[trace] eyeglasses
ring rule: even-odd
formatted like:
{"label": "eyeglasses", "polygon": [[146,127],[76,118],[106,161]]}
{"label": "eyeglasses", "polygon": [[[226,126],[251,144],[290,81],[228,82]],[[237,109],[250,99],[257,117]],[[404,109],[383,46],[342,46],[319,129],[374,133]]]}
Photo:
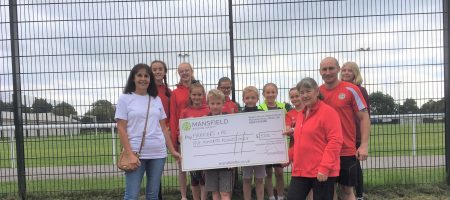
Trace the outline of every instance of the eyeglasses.
{"label": "eyeglasses", "polygon": [[231,87],[220,87],[221,90],[231,90]]}

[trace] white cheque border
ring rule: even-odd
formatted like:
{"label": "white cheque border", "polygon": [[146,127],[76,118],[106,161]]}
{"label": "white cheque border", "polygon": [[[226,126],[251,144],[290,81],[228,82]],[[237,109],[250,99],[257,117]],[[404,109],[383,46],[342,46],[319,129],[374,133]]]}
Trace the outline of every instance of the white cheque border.
{"label": "white cheque border", "polygon": [[[269,111],[250,112],[185,119],[180,119],[180,146],[182,158],[182,171],[189,171],[211,169],[273,164],[288,163],[288,146],[286,136],[281,135],[285,128],[285,114],[284,110],[271,110]],[[234,145],[234,155],[226,155],[231,153],[226,145]],[[200,122],[208,125],[204,127],[197,126]],[[241,150],[236,151],[237,145],[240,145]],[[244,157],[248,160],[242,161],[242,157]],[[198,159],[203,156],[207,159]],[[192,131],[195,127],[199,130]],[[265,122],[264,123],[264,119],[269,119]]]}

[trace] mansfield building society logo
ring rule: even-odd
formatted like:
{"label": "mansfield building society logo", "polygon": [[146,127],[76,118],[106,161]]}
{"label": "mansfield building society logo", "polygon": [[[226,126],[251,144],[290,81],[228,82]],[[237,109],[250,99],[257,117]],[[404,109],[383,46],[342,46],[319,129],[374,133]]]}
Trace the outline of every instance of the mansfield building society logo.
{"label": "mansfield building society logo", "polygon": [[228,124],[228,119],[206,119],[208,120],[194,121],[186,121],[182,123],[181,128],[182,130],[186,132],[188,131],[202,129],[207,128],[211,128],[220,125]]}
{"label": "mansfield building society logo", "polygon": [[182,125],[182,130],[185,131],[190,131],[191,129],[191,123],[189,122],[184,122]]}

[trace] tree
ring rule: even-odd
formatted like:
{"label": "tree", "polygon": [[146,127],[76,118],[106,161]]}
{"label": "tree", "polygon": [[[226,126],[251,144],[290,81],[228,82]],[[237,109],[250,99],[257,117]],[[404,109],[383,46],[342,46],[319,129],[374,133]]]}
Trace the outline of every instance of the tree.
{"label": "tree", "polygon": [[395,103],[393,97],[388,94],[383,94],[382,92],[378,91],[377,92],[371,93],[369,96],[371,114],[376,115],[384,115],[395,114],[398,109],[398,107]]}
{"label": "tree", "polygon": [[32,107],[34,112],[37,113],[47,113],[52,111],[53,107],[51,104],[46,101],[47,100],[42,98],[38,98],[33,102]]}
{"label": "tree", "polygon": [[420,113],[434,113],[435,108],[434,107],[436,103],[434,100],[429,100],[429,101],[423,104],[420,109]]}
{"label": "tree", "polygon": [[424,104],[422,106],[420,109],[420,113],[444,113],[445,111],[445,105],[444,98],[441,98],[443,99],[437,101],[431,100],[430,100]]}
{"label": "tree", "polygon": [[[7,103],[0,100],[0,111],[14,112],[14,109],[13,102],[11,102]],[[23,104],[21,105],[22,113],[32,113],[33,111],[31,107],[27,107],[27,106]]]}
{"label": "tree", "polygon": [[402,114],[413,114],[418,113],[419,108],[418,108],[416,100],[414,99],[407,98],[404,102],[399,108],[399,113]]}
{"label": "tree", "polygon": [[65,102],[64,102],[57,104],[53,109],[53,113],[58,116],[64,116],[77,115],[77,113],[74,107],[71,105]]}
{"label": "tree", "polygon": [[22,104],[21,109],[22,109],[22,113],[33,113],[33,108],[26,105]]}
{"label": "tree", "polygon": [[4,111],[13,112],[13,107],[12,102],[8,103],[4,102],[0,100],[0,111]]}
{"label": "tree", "polygon": [[[105,100],[98,100],[92,104],[92,109],[85,113],[86,116],[91,115],[96,117],[97,122],[112,122],[114,121],[115,107],[109,101]],[[85,117],[81,120],[84,122],[92,122],[92,120],[87,120],[90,118]]]}
{"label": "tree", "polygon": [[436,102],[436,112],[441,113],[445,113],[445,100],[443,97],[442,99]]}

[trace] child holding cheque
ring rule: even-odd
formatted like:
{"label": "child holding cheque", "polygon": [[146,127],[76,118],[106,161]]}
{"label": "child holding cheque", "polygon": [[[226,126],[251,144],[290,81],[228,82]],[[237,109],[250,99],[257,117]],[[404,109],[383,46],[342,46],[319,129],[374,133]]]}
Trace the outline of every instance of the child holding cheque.
{"label": "child holding cheque", "polygon": [[[189,88],[189,104],[187,108],[183,109],[180,115],[180,119],[189,118],[200,117],[208,115],[209,109],[203,102],[205,95],[205,90],[203,86],[198,82],[196,82],[191,84]],[[205,180],[203,171],[190,171],[191,181],[191,187],[193,198],[195,200],[206,200],[207,196],[207,192],[205,190]]]}
{"label": "child holding cheque", "polygon": [[[294,87],[289,90],[289,98],[292,104],[293,106],[294,104],[294,109],[293,109],[286,113],[285,119],[286,127],[287,132],[290,134],[289,139],[289,152],[288,150],[289,158],[293,156],[294,137],[293,136],[294,131],[297,117],[299,113],[301,113],[304,108],[299,92],[296,87]],[[310,190],[306,199],[307,200],[312,200],[313,198],[312,190]],[[290,162],[282,166],[287,166],[292,163],[290,163]]]}
{"label": "child holding cheque", "polygon": [[[266,175],[265,165],[258,165],[256,166],[247,166],[242,168],[243,174],[243,191],[245,200],[251,200],[252,186],[252,182],[253,176],[255,177],[256,193],[257,200],[264,200],[264,179]],[[256,87],[252,86],[249,86],[243,89],[243,101],[245,105],[243,112],[263,111],[256,106],[259,99],[259,93]]]}
{"label": "child holding cheque", "polygon": [[[206,183],[205,186],[206,190],[212,192],[213,200],[231,200],[231,195],[233,179],[233,170],[226,168],[217,169],[205,170],[205,179]],[[221,91],[216,89],[213,89],[208,92],[207,99],[207,103],[209,107],[210,111],[210,115],[220,115],[225,113],[222,113],[223,105],[225,101],[225,95]]]}
{"label": "child holding cheque", "polygon": [[[289,90],[289,98],[291,102],[295,107],[295,109],[293,109],[286,113],[285,120],[286,126],[286,130],[292,134],[293,134],[296,122],[297,117],[298,115],[304,107],[303,103],[301,102],[300,95],[297,89],[294,87]],[[289,154],[291,155],[293,152],[292,148],[294,144],[294,139],[292,135],[290,136],[289,147]]]}

